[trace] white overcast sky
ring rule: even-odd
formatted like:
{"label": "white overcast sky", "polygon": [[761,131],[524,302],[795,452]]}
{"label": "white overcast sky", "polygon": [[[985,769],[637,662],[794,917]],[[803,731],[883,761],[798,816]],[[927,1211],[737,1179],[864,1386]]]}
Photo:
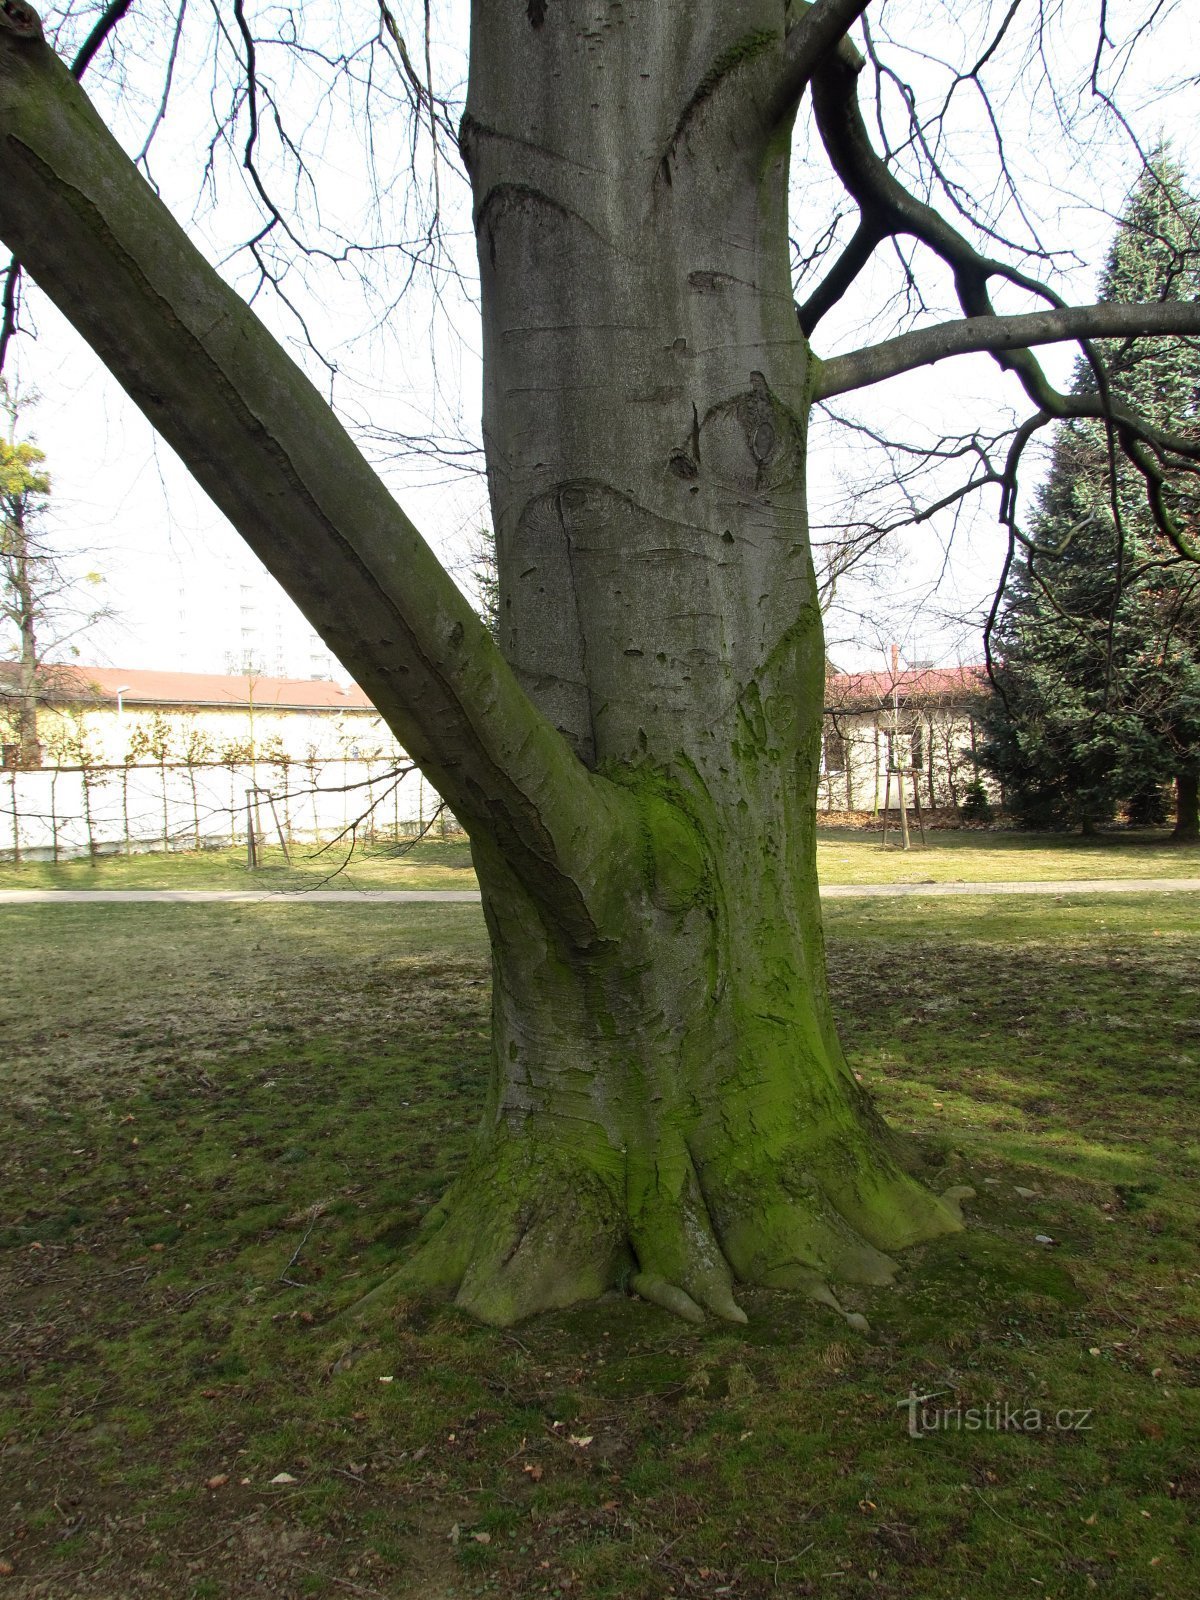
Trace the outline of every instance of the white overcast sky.
{"label": "white overcast sky", "polygon": [[[37,338],[19,341],[13,372],[24,391],[36,390],[40,401],[24,415],[53,472],[53,522],[61,542],[87,551],[86,564],[103,570],[117,622],[104,625],[82,648],[82,658],[99,666],[224,671],[226,655],[239,649],[243,601],[251,595],[265,637],[282,625],[289,671],[309,672],[308,630],[223,518],[62,318],[32,289],[26,307]],[[332,294],[319,311],[321,342],[346,372],[335,392],[351,421],[414,431],[432,417],[438,432],[476,434],[481,378],[469,294],[444,281],[441,288],[458,309],[458,333],[433,332],[429,289],[414,288],[381,344],[359,336],[371,306]],[[873,625],[833,618],[831,650],[842,666],[876,665],[889,636],[897,637],[909,659],[975,660],[981,653],[978,631],[947,623],[944,614],[976,610],[998,571],[1002,547],[992,498],[946,554],[948,524],[933,524],[898,548],[867,606],[884,615]],[[1116,139],[1096,143],[1083,167],[1066,164],[1049,120],[1029,112],[1022,158],[1032,205],[1078,260],[1056,285],[1075,300],[1090,301],[1113,223],[1090,204],[1098,192],[1115,213],[1137,168],[1132,150]],[[1004,390],[991,362],[978,356],[898,379],[855,401],[858,412],[876,421],[928,416],[959,432],[968,418],[984,418]],[[1168,19],[1165,43],[1126,84],[1124,101],[1148,143],[1165,134],[1194,178],[1198,165],[1190,148],[1198,90],[1163,98],[1159,91],[1180,67],[1200,61],[1200,24],[1190,0]],[[487,519],[482,477],[420,462],[382,460],[382,469],[402,504],[435,549],[451,564],[465,560],[465,537]],[[197,191],[193,154],[208,108],[206,64],[185,60],[153,163],[165,195],[185,222]],[[886,293],[883,277],[871,280],[818,331],[817,346],[828,354],[895,331],[874,318],[872,302]],[[435,8],[434,62],[439,87],[461,88],[466,5],[453,0]],[[118,105],[97,94],[128,146],[137,148],[157,91],[134,72]],[[859,468],[854,452],[821,449],[812,458],[812,495],[817,512]],[[1067,55],[1094,49],[1096,0],[1068,0],[1056,48]],[[441,170],[442,199],[465,275],[473,270],[462,184]],[[352,194],[362,182],[360,147],[330,122],[324,152]],[[216,255],[236,232],[228,212],[202,210],[191,225]],[[1053,378],[1068,381],[1074,354],[1062,347],[1045,358]],[[1151,8],[1132,0],[1116,0],[1109,9],[1118,24]],[[945,19],[945,0],[914,0],[913,15]],[[278,331],[289,331],[276,306],[262,302],[263,318]],[[979,183],[987,182],[989,151],[980,133]],[[903,70],[919,75],[923,64],[910,57]]]}

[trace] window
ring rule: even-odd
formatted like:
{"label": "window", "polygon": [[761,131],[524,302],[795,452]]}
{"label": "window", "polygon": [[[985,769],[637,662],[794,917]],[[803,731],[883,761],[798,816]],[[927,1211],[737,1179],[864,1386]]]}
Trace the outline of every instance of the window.
{"label": "window", "polygon": [[840,773],[846,771],[846,741],[844,735],[835,728],[829,728],[825,732],[823,738],[822,770],[826,773]]}
{"label": "window", "polygon": [[909,771],[914,764],[914,741],[911,735],[888,730],[885,735],[887,744],[887,766],[890,771]]}

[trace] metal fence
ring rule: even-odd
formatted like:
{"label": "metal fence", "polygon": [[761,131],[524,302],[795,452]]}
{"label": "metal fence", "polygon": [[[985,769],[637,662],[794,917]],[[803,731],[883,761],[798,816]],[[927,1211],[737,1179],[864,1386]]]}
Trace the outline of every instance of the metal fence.
{"label": "metal fence", "polygon": [[324,760],[230,763],[206,762],[44,767],[0,772],[0,861],[58,860],[154,850],[183,851],[245,846],[251,859],[264,845],[321,844],[343,838],[368,843],[457,827],[437,793],[410,762],[335,758]]}

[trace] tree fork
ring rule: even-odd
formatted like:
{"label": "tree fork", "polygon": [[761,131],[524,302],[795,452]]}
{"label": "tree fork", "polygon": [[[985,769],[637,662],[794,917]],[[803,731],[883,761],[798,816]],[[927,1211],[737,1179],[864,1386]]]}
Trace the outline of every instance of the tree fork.
{"label": "tree fork", "polygon": [[[649,8],[618,18],[599,42],[556,7],[531,31],[522,6],[481,8],[464,136],[475,189],[484,308],[485,430],[498,541],[505,660],[312,386],[196,251],[117,146],[14,0],[0,27],[0,231],[309,616],[470,829],[493,953],[493,1062],[488,1108],[467,1172],[429,1217],[424,1242],[400,1279],[450,1289],[472,1313],[499,1324],[624,1283],[679,1315],[739,1318],[738,1282],[795,1288],[840,1309],[832,1283],[889,1281],[897,1249],[961,1226],[954,1195],[939,1201],[908,1176],[840,1052],[827,993],[815,871],[814,813],[825,653],[803,501],[811,368],[792,302],[787,235],[788,124],[771,108],[788,60],[775,3],[720,9],[695,29],[683,13]],[[630,91],[619,117],[591,85],[604,68]],[[558,127],[540,93],[555,80]]]}
{"label": "tree fork", "polygon": [[521,692],[483,625],[312,384],[193,245],[100,120],[84,92],[42,37],[36,13],[17,0],[8,0],[0,14],[0,234],[158,430],[355,677],[473,835],[492,834],[545,908],[584,943],[603,934],[574,884],[605,848],[606,829],[620,827],[620,797],[591,777]]}

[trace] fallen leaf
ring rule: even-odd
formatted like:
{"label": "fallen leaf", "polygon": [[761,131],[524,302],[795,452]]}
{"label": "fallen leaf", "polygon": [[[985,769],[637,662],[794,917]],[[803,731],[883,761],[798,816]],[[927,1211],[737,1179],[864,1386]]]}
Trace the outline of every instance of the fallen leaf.
{"label": "fallen leaf", "polygon": [[526,1463],[523,1467],[523,1471],[531,1477],[532,1481],[537,1482],[541,1480],[544,1474],[544,1470],[542,1465]]}
{"label": "fallen leaf", "polygon": [[484,1532],[476,1532],[471,1534],[472,1540],[481,1544],[488,1545],[491,1541],[491,1537],[490,1533]]}
{"label": "fallen leaf", "polygon": [[296,1483],[298,1479],[286,1472],[280,1472],[269,1481],[276,1485],[288,1485]]}
{"label": "fallen leaf", "polygon": [[229,1482],[229,1478],[228,1474],[217,1474],[206,1480],[206,1487],[213,1490],[223,1487]]}
{"label": "fallen leaf", "polygon": [[568,1443],[580,1448],[586,1448],[592,1441],[594,1436],[589,1435],[583,1436],[569,1435],[568,1439]]}

